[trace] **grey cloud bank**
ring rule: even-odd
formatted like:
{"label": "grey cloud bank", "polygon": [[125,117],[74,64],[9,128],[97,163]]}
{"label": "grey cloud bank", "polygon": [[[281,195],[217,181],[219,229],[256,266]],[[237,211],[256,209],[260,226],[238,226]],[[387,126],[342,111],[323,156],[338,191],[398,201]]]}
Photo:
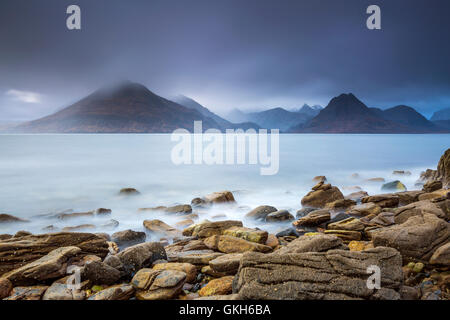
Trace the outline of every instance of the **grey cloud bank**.
{"label": "grey cloud bank", "polygon": [[[30,120],[45,115],[70,104],[100,87],[120,79],[128,79],[142,83],[156,93],[167,96],[180,93],[193,98],[221,115],[234,108],[253,110],[279,106],[288,108],[299,107],[304,103],[325,105],[332,97],[344,92],[352,92],[370,106],[384,108],[402,104],[410,105],[428,117],[436,110],[450,106],[450,44],[448,40],[450,2],[443,0],[429,1],[376,1],[382,12],[382,30],[367,30],[366,25],[368,1],[320,1],[194,0],[189,2],[172,0],[136,1],[46,1],[2,0],[0,6],[0,121]],[[66,7],[71,4],[80,5],[82,12],[82,31],[69,31],[66,27]],[[36,95],[20,98],[10,92],[27,92]]]}

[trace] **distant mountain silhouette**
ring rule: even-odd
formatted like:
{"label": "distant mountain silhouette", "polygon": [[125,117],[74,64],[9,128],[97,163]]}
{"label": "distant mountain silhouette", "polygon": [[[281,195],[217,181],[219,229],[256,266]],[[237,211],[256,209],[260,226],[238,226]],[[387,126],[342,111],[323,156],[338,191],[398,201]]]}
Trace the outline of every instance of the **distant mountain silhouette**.
{"label": "distant mountain silhouette", "polygon": [[292,126],[300,123],[304,123],[311,119],[313,116],[301,112],[295,111],[289,111],[279,107],[263,111],[257,112],[244,113],[238,109],[233,109],[227,116],[228,119],[232,121],[249,121],[258,124],[261,128],[272,129],[278,129],[281,131],[285,131],[292,127]]}
{"label": "distant mountain silhouette", "polygon": [[315,117],[306,123],[296,125],[289,130],[290,132],[307,133],[420,133],[439,132],[443,130],[426,119],[412,108],[405,106],[400,106],[384,110],[373,108],[369,108],[352,94],[342,94],[332,99],[327,106]]}
{"label": "distant mountain silhouette", "polygon": [[21,124],[14,128],[13,132],[46,133],[168,133],[178,128],[185,128],[192,132],[194,121],[199,120],[203,121],[203,129],[214,128],[220,128],[219,124],[212,119],[203,115],[199,112],[158,96],[139,83],[126,82],[98,90],[72,105],[46,117]]}
{"label": "distant mountain silhouette", "polygon": [[432,121],[449,120],[450,120],[450,108],[446,108],[435,112],[434,113],[430,119]]}
{"label": "distant mountain silhouette", "polygon": [[212,112],[207,108],[200,104],[196,101],[190,98],[183,95],[178,95],[170,99],[179,104],[188,108],[194,109],[201,113],[203,116],[208,117],[212,119],[220,125],[220,129],[224,130],[229,129],[238,129],[238,128],[246,130],[252,128],[256,130],[260,128],[257,124],[250,122],[245,121],[247,120],[241,121],[236,121],[236,123],[231,122],[226,120]]}
{"label": "distant mountain silhouette", "polygon": [[304,104],[297,112],[302,113],[311,117],[314,117],[318,115],[320,111],[320,110],[324,109],[322,107],[318,105],[310,106],[308,104]]}

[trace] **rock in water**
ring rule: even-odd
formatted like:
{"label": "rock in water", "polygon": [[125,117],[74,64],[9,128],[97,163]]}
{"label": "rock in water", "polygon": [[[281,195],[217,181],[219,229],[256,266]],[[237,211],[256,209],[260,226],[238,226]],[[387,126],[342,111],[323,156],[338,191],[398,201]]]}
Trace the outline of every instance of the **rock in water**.
{"label": "rock in water", "polygon": [[338,188],[329,184],[325,184],[322,182],[320,182],[312,188],[312,191],[302,198],[301,202],[302,206],[306,207],[321,208],[325,208],[326,204],[334,201],[344,199],[343,195]]}
{"label": "rock in water", "polygon": [[266,205],[262,205],[257,207],[246,214],[245,217],[257,220],[264,220],[268,214],[272,213],[277,211],[278,210],[274,207]]}
{"label": "rock in water", "polygon": [[441,181],[433,180],[426,182],[423,186],[423,191],[427,192],[427,193],[435,191],[441,189],[443,185]]}
{"label": "rock in water", "polygon": [[16,238],[12,238],[0,241],[0,275],[8,271],[18,268],[36,260],[46,255],[50,252],[58,248],[64,247],[75,246],[82,250],[76,255],[80,257],[93,254],[103,258],[109,253],[107,241],[97,235],[89,233],[52,233],[48,234],[32,235]]}
{"label": "rock in water", "polygon": [[145,242],[146,238],[146,236],[145,232],[138,232],[128,229],[128,230],[117,232],[113,234],[112,233],[111,240],[113,241],[120,247],[125,247]]}
{"label": "rock in water", "polygon": [[426,213],[422,215],[411,216],[406,222],[386,228],[379,229],[372,232],[372,240],[375,247],[382,246],[386,246],[395,248],[399,250],[404,259],[410,258],[414,259],[429,260],[438,247],[450,241],[450,224],[430,213]]}
{"label": "rock in water", "polygon": [[120,195],[126,196],[135,195],[139,195],[140,193],[139,191],[134,188],[122,188],[119,192]]}
{"label": "rock in water", "polygon": [[193,225],[183,230],[183,236],[194,236],[200,238],[205,238],[214,235],[220,235],[225,230],[230,228],[234,226],[241,227],[243,226],[242,221],[232,220],[227,220],[223,221],[218,221],[214,222],[206,221]]}
{"label": "rock in water", "polygon": [[222,191],[220,192],[215,192],[204,197],[204,200],[208,203],[214,204],[229,203],[235,203],[235,199],[231,191]]}
{"label": "rock in water", "polygon": [[267,215],[265,219],[267,223],[268,222],[277,222],[294,220],[295,219],[294,217],[289,211],[285,210],[278,210],[280,211],[273,212]]}
{"label": "rock in water", "polygon": [[407,190],[405,185],[398,180],[390,182],[389,182],[382,185],[381,190],[385,190],[400,191],[405,191]]}
{"label": "rock in water", "polygon": [[446,188],[450,188],[450,149],[447,149],[443,155],[441,157],[438,164],[436,176],[436,180],[438,180],[442,181],[443,187]]}
{"label": "rock in water", "polygon": [[0,223],[4,223],[21,222],[28,222],[28,220],[22,219],[8,214],[2,213],[0,215]]}
{"label": "rock in water", "polygon": [[266,243],[268,237],[268,233],[265,231],[257,229],[253,229],[242,227],[237,227],[235,226],[230,228],[223,231],[223,235],[226,235],[244,239],[245,240],[262,244]]}
{"label": "rock in water", "polygon": [[[359,252],[340,250],[330,250],[326,252],[313,252],[280,254],[276,253],[265,254],[250,252],[243,255],[240,267],[233,283],[233,293],[238,294],[238,298],[255,300],[272,299],[276,300],[293,299],[303,300],[314,299],[334,300],[347,299],[384,299],[391,300],[400,298],[398,291],[403,283],[402,260],[400,253],[396,249],[380,247]],[[381,273],[381,289],[369,289],[367,285],[368,273],[367,268],[374,265],[379,266]]]}

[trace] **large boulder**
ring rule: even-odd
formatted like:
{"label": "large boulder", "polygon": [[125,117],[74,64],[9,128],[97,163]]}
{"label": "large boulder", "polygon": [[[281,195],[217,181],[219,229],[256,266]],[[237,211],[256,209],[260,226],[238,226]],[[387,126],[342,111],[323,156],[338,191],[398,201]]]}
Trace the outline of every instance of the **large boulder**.
{"label": "large boulder", "polygon": [[411,204],[393,209],[394,216],[394,220],[396,224],[400,224],[406,221],[413,216],[422,216],[427,213],[433,214],[438,217],[444,219],[450,219],[450,214],[446,215],[441,209],[438,205],[428,200],[422,200],[424,201],[419,201],[411,203]]}
{"label": "large boulder", "polygon": [[352,215],[361,216],[375,215],[379,214],[382,210],[381,207],[374,203],[370,202],[366,203],[354,206],[349,209],[348,214]]}
{"label": "large boulder", "polygon": [[243,254],[241,253],[233,253],[229,254],[226,254],[218,257],[210,261],[209,260],[209,265],[215,272],[227,274],[235,274],[239,268],[240,260],[241,259]]}
{"label": "large boulder", "polygon": [[329,184],[324,184],[323,182],[319,182],[318,184],[314,186],[310,192],[302,198],[301,202],[302,206],[306,207],[319,208],[324,208],[327,203],[333,202],[337,200],[343,200],[344,196],[338,188]]}
{"label": "large boulder", "polygon": [[81,249],[77,247],[72,246],[70,247],[64,247],[56,249],[41,258],[9,272],[4,274],[3,277],[9,280],[15,286],[39,284],[49,280],[59,278],[66,275],[67,266],[68,266],[69,259],[81,252]]}
{"label": "large boulder", "polygon": [[121,272],[115,268],[110,266],[107,264],[100,261],[93,261],[86,264],[83,269],[81,273],[81,280],[83,281],[88,280],[92,282],[90,283],[101,285],[112,285],[121,278]]}
{"label": "large boulder", "polygon": [[259,220],[265,220],[266,216],[271,213],[274,212],[278,211],[277,210],[275,207],[266,205],[262,205],[255,208],[246,214],[245,217],[252,219]]}
{"label": "large boulder", "polygon": [[385,228],[375,230],[371,232],[373,242],[375,247],[382,246],[386,246],[395,248],[399,250],[405,260],[409,258],[424,260],[428,261],[438,247],[450,241],[450,224],[433,214],[427,213],[421,215],[412,216],[404,223]]}
{"label": "large boulder", "polygon": [[293,253],[316,252],[322,252],[327,251],[333,249],[346,249],[341,239],[333,235],[318,234],[309,236],[304,235],[296,239],[284,246],[275,252],[281,254]]}
{"label": "large boulder", "polygon": [[210,236],[222,234],[224,230],[228,229],[234,226],[241,227],[243,226],[242,221],[228,220],[223,221],[218,221],[214,222],[206,221],[191,226],[183,230],[183,236],[192,236],[202,238],[210,237]]}
{"label": "large boulder", "polygon": [[240,227],[235,226],[230,228],[223,231],[223,235],[226,235],[244,239],[245,240],[262,244],[265,244],[267,240],[268,236],[268,232],[263,230]]}
{"label": "large boulder", "polygon": [[407,190],[405,185],[401,182],[398,180],[394,180],[396,181],[389,182],[382,185],[381,190],[400,191],[405,191]]}
{"label": "large boulder", "polygon": [[[167,256],[164,248],[161,243],[157,242],[147,242],[126,248],[124,251],[119,252],[116,256],[120,262],[120,267],[121,271],[128,275],[132,275],[139,270],[143,268],[149,267],[154,261],[164,259],[162,260],[166,260]],[[114,267],[114,265],[110,265]]]}
{"label": "large boulder", "polygon": [[175,270],[164,270],[142,269],[136,273],[131,282],[132,286],[136,289],[136,297],[140,300],[162,300],[174,298],[182,291],[182,288],[186,280],[186,274],[183,272]]}
{"label": "large boulder", "polygon": [[91,233],[72,233],[62,232],[60,233],[55,233],[35,235],[31,235],[15,238],[11,238],[0,241],[0,275],[11,270],[19,268],[44,256],[57,248],[75,246],[82,250],[76,256],[81,257],[87,255],[96,255],[103,258],[109,253],[107,240]]}
{"label": "large boulder", "polygon": [[[402,284],[403,277],[401,256],[397,250],[386,247],[369,249],[361,252],[341,250],[330,250],[326,252],[312,252],[280,254],[276,252],[271,254],[265,254],[250,252],[243,255],[239,270],[233,282],[233,293],[238,294],[238,299],[263,300],[261,299],[281,300],[294,299],[303,300],[314,299],[337,300],[346,299],[400,299],[398,291]],[[367,283],[373,266],[380,268],[381,289],[369,289]]]}

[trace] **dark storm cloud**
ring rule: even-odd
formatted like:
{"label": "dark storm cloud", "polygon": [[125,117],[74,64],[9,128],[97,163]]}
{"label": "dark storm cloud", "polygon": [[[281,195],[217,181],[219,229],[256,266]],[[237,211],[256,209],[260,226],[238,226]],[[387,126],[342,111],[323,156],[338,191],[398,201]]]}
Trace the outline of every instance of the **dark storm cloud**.
{"label": "dark storm cloud", "polygon": [[[165,95],[179,92],[192,97],[219,114],[233,108],[255,109],[274,106],[297,107],[305,102],[325,104],[334,96],[344,92],[353,92],[370,106],[387,107],[399,104],[408,104],[428,115],[434,110],[450,106],[450,44],[448,40],[450,4],[448,0],[398,0],[394,1],[336,0],[214,0],[78,1],[44,0],[40,1],[2,0],[0,4],[0,120],[19,120],[36,118],[68,105],[101,86],[120,79],[128,79],[141,82],[157,93]],[[82,31],[68,31],[65,25],[66,9],[69,4],[78,4],[82,11]],[[366,8],[371,4],[380,5],[382,12],[382,30],[371,31],[366,28]]]}

